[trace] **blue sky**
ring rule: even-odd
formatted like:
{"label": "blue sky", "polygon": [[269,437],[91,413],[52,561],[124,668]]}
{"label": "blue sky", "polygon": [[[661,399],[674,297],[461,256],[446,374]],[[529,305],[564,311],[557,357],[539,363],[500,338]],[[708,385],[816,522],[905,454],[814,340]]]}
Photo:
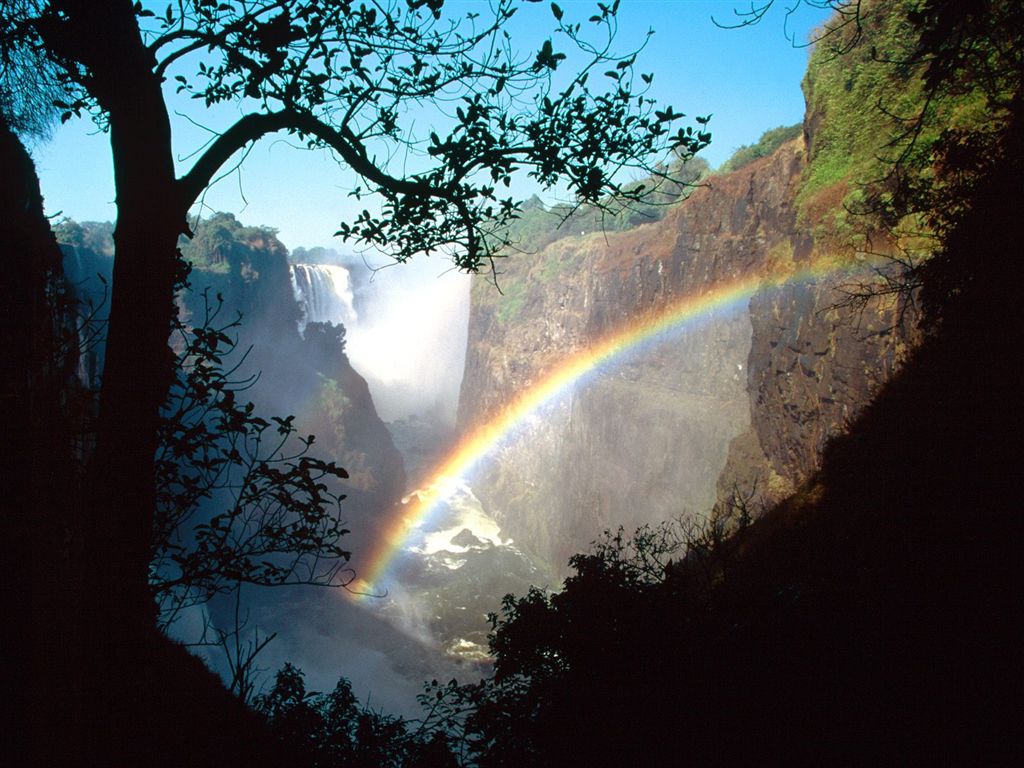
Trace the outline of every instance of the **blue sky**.
{"label": "blue sky", "polygon": [[[780,0],[772,14],[754,27],[728,30],[715,27],[712,17],[724,23],[736,18],[733,11],[750,5],[731,0],[622,0],[619,13],[619,50],[628,50],[642,43],[649,28],[656,30],[637,62],[642,71],[655,73],[653,96],[690,116],[712,114],[713,143],[702,155],[716,167],[738,147],[755,141],[765,129],[802,120],[803,102],[800,86],[809,50],[792,42],[804,43],[827,14],[804,6],[788,20],[783,10],[797,0]],[[233,211],[243,222],[276,227],[288,247],[326,245],[345,250],[332,236],[342,218],[358,209],[346,196],[353,178],[324,153],[295,150],[283,140],[270,138],[255,145],[239,172],[229,174],[209,191],[204,202],[208,209]],[[107,138],[86,121],[75,121],[59,129],[50,142],[33,148],[49,215],[61,213],[80,220],[112,220],[116,213]],[[521,49],[536,49],[554,24],[547,2],[525,5],[509,30]],[[203,141],[204,133],[180,117],[173,117],[176,153],[183,158]],[[585,20],[596,4],[590,0],[561,0],[566,16]],[[457,0],[449,5],[457,12],[469,11],[483,0]],[[193,110],[193,104],[172,99],[172,109]]]}

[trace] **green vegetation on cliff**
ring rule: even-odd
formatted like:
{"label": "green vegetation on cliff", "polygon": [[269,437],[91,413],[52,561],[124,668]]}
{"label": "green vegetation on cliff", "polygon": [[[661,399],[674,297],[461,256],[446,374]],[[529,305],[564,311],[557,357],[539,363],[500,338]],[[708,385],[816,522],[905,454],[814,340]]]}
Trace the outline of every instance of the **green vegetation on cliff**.
{"label": "green vegetation on cliff", "polygon": [[548,207],[535,195],[523,203],[518,215],[510,224],[507,231],[513,246],[509,251],[513,256],[520,252],[533,253],[562,238],[585,235],[589,233],[620,231],[660,220],[670,206],[685,198],[695,185],[699,184],[710,172],[707,162],[699,158],[678,159],[667,165],[659,166],[656,173],[634,182],[622,185],[627,189],[637,193],[641,199],[613,207],[610,202],[599,205],[574,205],[559,203]]}
{"label": "green vegetation on cliff", "polygon": [[183,259],[191,264],[193,270],[198,270],[219,273],[228,273],[233,256],[239,256],[239,250],[250,250],[254,248],[277,249],[285,250],[276,237],[277,229],[261,226],[246,226],[241,223],[230,213],[219,212],[198,221],[192,238],[180,237],[179,246]]}
{"label": "green vegetation on cliff", "polygon": [[[548,206],[536,195],[524,202],[518,215],[508,226],[507,237],[515,245],[502,253],[510,259],[497,259],[494,263],[498,291],[494,290],[494,275],[474,283],[473,302],[493,306],[495,320],[506,326],[520,320],[533,286],[537,283],[554,285],[584,266],[590,252],[588,248],[570,245],[570,239],[628,230],[660,221],[671,207],[683,200],[710,174],[710,167],[701,157],[684,161],[678,159],[668,166],[661,167],[657,174],[627,185],[630,189],[648,189],[642,200],[613,210],[605,206],[583,205],[578,207],[563,203]],[[562,244],[556,254],[545,249],[556,243]]]}
{"label": "green vegetation on cliff", "polygon": [[87,249],[99,256],[112,257],[114,248],[113,241],[113,224],[109,222],[79,222],[65,218],[56,224],[53,228],[54,234],[59,244],[76,248]]}
{"label": "green vegetation on cliff", "polygon": [[781,126],[765,131],[755,144],[741,146],[717,169],[717,173],[728,173],[739,169],[757,160],[771,155],[783,144],[800,136],[802,132],[802,124],[798,123],[790,126]]}
{"label": "green vegetation on cliff", "polygon": [[[933,83],[931,73],[946,52],[929,49],[930,42],[922,37],[920,22],[936,15],[939,3],[910,0],[875,0],[858,4],[856,17],[848,10],[827,22],[811,57],[803,85],[807,103],[808,165],[796,200],[803,220],[819,240],[838,247],[865,247],[867,233],[896,229],[901,219],[934,207],[939,145],[956,133],[975,134],[996,132],[1008,117],[1003,102],[1010,94],[1013,65],[1006,63],[1012,43],[994,37],[1009,12],[997,5],[977,15],[967,3],[961,11],[972,25],[989,16],[992,20],[986,33],[964,41],[958,54],[970,66],[959,79]],[[909,226],[920,228],[922,222],[912,219]]]}

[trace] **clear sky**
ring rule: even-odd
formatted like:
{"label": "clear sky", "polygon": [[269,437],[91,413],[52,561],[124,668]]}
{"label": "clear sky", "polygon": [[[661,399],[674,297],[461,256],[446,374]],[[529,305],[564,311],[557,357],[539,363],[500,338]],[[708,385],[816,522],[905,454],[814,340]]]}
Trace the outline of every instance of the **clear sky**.
{"label": "clear sky", "polygon": [[[738,146],[755,142],[764,130],[802,120],[803,102],[800,84],[807,61],[809,35],[826,17],[826,12],[803,6],[790,18],[783,12],[797,0],[780,0],[772,14],[755,27],[728,30],[716,27],[711,17],[725,23],[735,20],[734,9],[750,8],[750,4],[728,0],[622,0],[619,13],[621,50],[626,51],[642,43],[650,27],[656,31],[638,60],[639,70],[655,73],[653,96],[690,116],[712,114],[712,145],[701,154],[713,167],[721,164]],[[244,223],[275,226],[288,247],[324,245],[347,249],[332,236],[339,222],[358,208],[345,196],[353,179],[324,153],[296,150],[281,139],[268,138],[255,146],[238,173],[229,174],[209,191],[204,202],[208,210],[233,211]],[[33,148],[49,215],[61,213],[80,220],[113,220],[115,213],[108,139],[86,121],[75,121],[57,130],[51,141]],[[526,4],[510,29],[514,42],[523,49],[536,49],[554,26],[548,3]],[[181,117],[172,115],[176,153],[182,158],[202,144],[206,134]],[[585,20],[597,5],[591,0],[560,0],[567,17]],[[171,97],[171,108],[201,117],[190,102]],[[469,11],[484,0],[456,0],[448,4],[457,12]]]}

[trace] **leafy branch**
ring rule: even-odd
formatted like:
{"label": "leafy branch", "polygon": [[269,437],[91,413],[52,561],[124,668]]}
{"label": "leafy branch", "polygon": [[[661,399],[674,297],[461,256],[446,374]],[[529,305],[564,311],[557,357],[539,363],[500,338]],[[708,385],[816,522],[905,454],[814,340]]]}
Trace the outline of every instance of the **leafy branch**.
{"label": "leafy branch", "polygon": [[349,476],[343,468],[309,455],[315,437],[298,435],[293,416],[265,419],[255,414],[252,402],[241,402],[238,397],[253,381],[232,379],[245,357],[228,366],[237,344],[230,333],[239,326],[240,318],[218,325],[219,299],[212,305],[207,296],[204,320],[197,328],[177,322],[174,330],[180,351],[177,375],[161,417],[159,450],[156,459],[156,509],[150,583],[161,611],[161,623],[167,627],[185,607],[200,604],[245,582],[268,587],[292,584],[345,585],[353,578],[347,566],[350,553],[340,545],[348,532],[339,516],[342,495],[332,482]]}

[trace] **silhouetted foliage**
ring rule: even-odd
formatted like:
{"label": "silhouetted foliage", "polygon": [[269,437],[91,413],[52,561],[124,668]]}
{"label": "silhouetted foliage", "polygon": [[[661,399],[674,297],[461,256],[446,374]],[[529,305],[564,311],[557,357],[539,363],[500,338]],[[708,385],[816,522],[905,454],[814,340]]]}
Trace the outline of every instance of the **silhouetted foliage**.
{"label": "silhouetted foliage", "polygon": [[[456,263],[473,269],[502,245],[503,224],[519,209],[515,200],[496,196],[496,185],[508,185],[514,172],[523,170],[547,187],[562,181],[581,202],[641,201],[644,191],[615,177],[621,169],[636,168],[670,180],[666,169],[656,169],[646,161],[652,153],[673,148],[686,158],[710,141],[705,129],[668,130],[682,115],[643,97],[654,76],[634,74],[635,54],[615,55],[611,51],[618,2],[600,6],[586,23],[572,23],[556,5],[552,10],[556,34],[531,55],[518,54],[504,39],[503,27],[518,10],[514,3],[503,0],[489,14],[470,13],[463,24],[443,14],[444,2],[391,3],[379,6],[265,0],[240,6],[199,2],[169,5],[162,14],[137,6],[134,15],[156,76],[174,78],[179,90],[209,106],[249,98],[256,108],[215,139],[180,182],[187,195],[197,194],[235,150],[271,132],[289,131],[311,146],[329,147],[368,182],[356,195],[377,194],[385,201],[382,215],[365,211],[339,234],[392,250],[401,259],[456,243]],[[52,55],[62,85],[73,94],[59,105],[67,117],[90,112],[105,128],[108,123],[96,73],[85,74],[80,67],[103,52],[69,39],[77,23],[76,2],[25,2],[7,35],[12,50]],[[401,179],[375,164],[373,147],[392,141],[416,150],[418,142],[405,136],[400,117],[406,104],[429,105],[435,98],[460,102],[446,133],[428,132],[424,158],[434,158],[433,168]],[[544,86],[574,51],[584,55],[584,66],[561,92]],[[605,67],[606,88],[588,85],[588,75]],[[569,53],[555,47],[560,38]]]}
{"label": "silhouetted foliage", "polygon": [[254,405],[237,397],[252,382],[231,380],[242,360],[232,360],[239,319],[221,326],[215,325],[219,307],[207,305],[207,316],[195,328],[179,324],[177,333],[183,346],[176,381],[170,393],[161,426],[157,458],[157,497],[150,582],[160,604],[162,625],[172,624],[181,608],[203,602],[242,583],[270,586],[293,584],[337,585],[350,554],[339,543],[347,531],[339,516],[342,495],[332,489],[329,480],[349,477],[344,469],[308,454],[315,437],[297,436],[293,416],[264,419],[256,414]]}
{"label": "silhouetted foliage", "polygon": [[[619,231],[660,220],[671,205],[679,202],[708,175],[710,169],[706,161],[699,157],[676,158],[669,165],[661,165],[648,177],[624,185],[638,197],[618,205],[612,200],[603,200],[596,204],[576,205],[562,202],[547,207],[536,194],[523,203],[508,225],[505,237],[510,243],[509,252],[535,252],[562,238],[600,232]],[[561,267],[572,269],[572,265],[553,264],[551,269],[557,273]]]}
{"label": "silhouetted foliage", "polygon": [[0,115],[13,131],[22,137],[47,138],[59,114],[55,101],[65,97],[65,90],[58,78],[59,70],[49,58],[45,50],[32,44],[25,44],[28,26],[44,6],[46,0],[5,0],[0,6]]}
{"label": "silhouetted foliage", "polygon": [[722,532],[723,520],[710,520],[701,524],[680,519],[658,526],[644,526],[628,539],[622,529],[605,535],[590,552],[570,559],[574,572],[554,594],[533,587],[524,597],[505,596],[500,615],[492,615],[491,651],[495,658],[494,675],[473,685],[431,682],[421,698],[427,726],[447,734],[464,764],[481,766],[609,764],[632,759],[656,764],[676,735],[685,739],[684,731],[654,734],[669,712],[670,688],[680,672],[669,648],[678,646],[683,654],[688,624],[705,613],[714,588],[726,579],[734,553],[732,541]]}
{"label": "silhouetted foliage", "polygon": [[347,680],[342,678],[330,694],[307,692],[302,672],[289,663],[277,672],[272,690],[256,699],[256,709],[263,714],[281,745],[293,756],[297,765],[330,768],[337,766],[354,766],[361,768],[454,768],[459,764],[444,734],[420,727],[415,723],[374,711],[358,703]]}

